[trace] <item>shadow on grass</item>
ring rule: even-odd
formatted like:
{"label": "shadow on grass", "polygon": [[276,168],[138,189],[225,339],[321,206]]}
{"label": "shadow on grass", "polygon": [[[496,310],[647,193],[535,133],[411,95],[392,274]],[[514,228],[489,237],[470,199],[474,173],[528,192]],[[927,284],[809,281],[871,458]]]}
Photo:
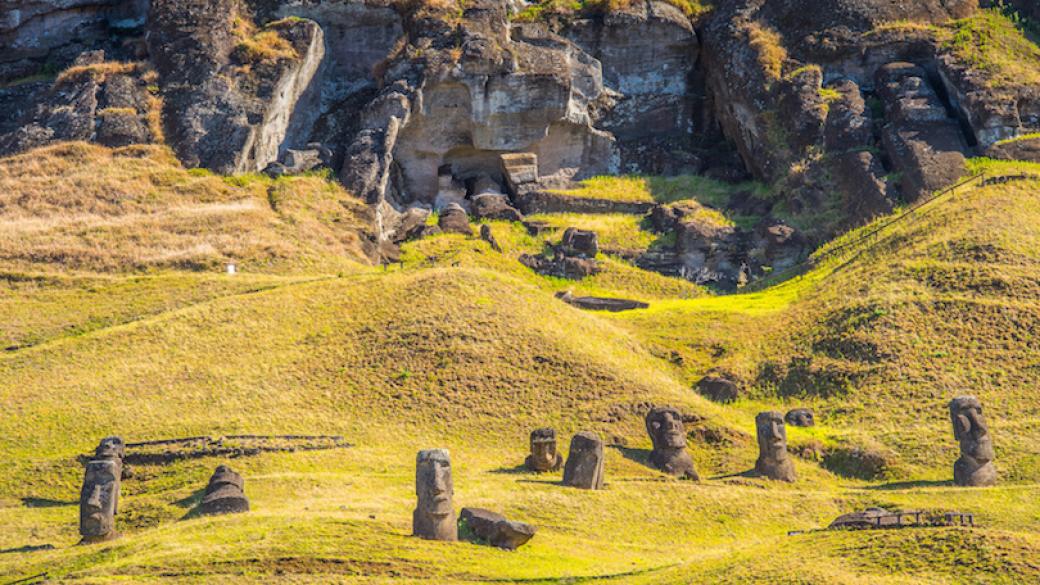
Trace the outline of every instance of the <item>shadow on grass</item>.
{"label": "shadow on grass", "polygon": [[540,475],[539,473],[528,469],[525,465],[521,464],[513,467],[501,467],[492,470],[488,473],[506,475]]}
{"label": "shadow on grass", "polygon": [[21,499],[23,506],[30,508],[46,508],[70,506],[78,505],[79,501],[67,501],[44,498],[29,497],[25,497]]}
{"label": "shadow on grass", "polygon": [[0,549],[0,554],[23,553],[28,553],[46,550],[53,550],[56,548],[51,544],[44,544],[42,545],[27,545],[14,548]]}
{"label": "shadow on grass", "polygon": [[180,520],[189,520],[200,516],[198,509],[199,504],[200,504],[205,493],[205,488],[194,491],[190,496],[174,502],[173,505],[182,508],[188,509],[187,513],[183,516],[182,516]]}
{"label": "shadow on grass", "polygon": [[644,449],[638,449],[630,448],[618,445],[611,445],[610,447],[616,450],[625,458],[629,460],[640,464],[647,467],[653,467],[649,462],[650,450]]}
{"label": "shadow on grass", "polygon": [[917,488],[926,487],[952,487],[955,483],[951,480],[919,480],[915,481],[906,481],[894,482],[866,487],[865,489],[872,490],[896,490]]}

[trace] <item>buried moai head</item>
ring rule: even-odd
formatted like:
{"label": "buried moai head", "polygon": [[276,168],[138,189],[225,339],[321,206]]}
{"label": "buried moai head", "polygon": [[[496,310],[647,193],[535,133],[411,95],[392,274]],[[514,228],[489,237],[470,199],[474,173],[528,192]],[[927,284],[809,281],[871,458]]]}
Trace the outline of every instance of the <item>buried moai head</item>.
{"label": "buried moai head", "polygon": [[557,442],[555,430],[550,428],[541,428],[530,432],[530,452],[524,464],[530,470],[539,472],[558,471],[562,465],[563,460],[562,455],[557,452]]}
{"label": "buried moai head", "polygon": [[448,451],[443,449],[419,450],[416,462],[416,482],[417,506],[413,513],[413,535],[426,539],[434,540],[457,541],[457,523],[453,505],[453,484],[450,457]]}
{"label": "buried moai head", "polygon": [[113,538],[117,535],[115,529],[115,516],[118,511],[118,501],[120,493],[120,470],[118,462],[113,459],[97,459],[87,462],[80,498],[80,533],[84,543],[97,542]]}
{"label": "buried moai head", "polygon": [[948,404],[955,437],[959,442],[961,454],[954,467],[954,477],[956,485],[965,486],[987,486],[996,484],[997,474],[993,463],[994,453],[992,442],[979,400],[972,396],[962,396],[954,399]]}
{"label": "buried moai head", "polygon": [[811,427],[815,426],[815,419],[813,410],[808,408],[796,408],[796,409],[789,410],[785,416],[786,423],[797,427]]}
{"label": "buried moai head", "polygon": [[592,432],[579,432],[572,439],[568,456],[565,466],[563,480],[564,485],[586,489],[602,489],[604,481],[604,447],[603,443],[597,434]]}
{"label": "buried moai head", "polygon": [[653,449],[650,455],[650,461],[653,466],[669,474],[690,479],[700,479],[694,468],[692,459],[686,451],[686,434],[681,414],[677,409],[666,407],[658,407],[650,410],[645,419],[647,430],[653,445]]}
{"label": "buried moai head", "polygon": [[216,468],[208,483],[202,500],[198,509],[198,514],[209,515],[246,512],[250,509],[248,500],[244,492],[244,480],[241,475],[235,472],[229,467],[225,465],[221,465]]}
{"label": "buried moai head", "polygon": [[795,481],[796,476],[793,464],[787,450],[787,444],[786,429],[783,416],[780,412],[771,411],[760,413],[756,416],[756,430],[759,448],[759,457],[756,463],[755,470],[759,475],[776,480]]}

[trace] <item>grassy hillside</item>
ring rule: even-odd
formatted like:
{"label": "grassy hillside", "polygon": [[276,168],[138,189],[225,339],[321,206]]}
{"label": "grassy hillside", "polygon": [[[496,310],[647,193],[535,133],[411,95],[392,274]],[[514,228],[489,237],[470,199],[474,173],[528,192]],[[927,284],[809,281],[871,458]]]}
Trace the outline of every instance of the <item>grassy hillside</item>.
{"label": "grassy hillside", "polygon": [[[1035,181],[966,192],[801,277],[746,294],[716,297],[686,282],[642,272],[619,258],[603,256],[607,271],[581,284],[536,276],[515,260],[546,245],[516,225],[492,222],[502,255],[478,239],[442,235],[405,246],[404,265],[385,271],[360,264],[355,230],[312,210],[330,201],[350,210],[351,198],[314,177],[285,182],[196,176],[169,162],[170,186],[139,179],[159,165],[97,148],[80,161],[58,149],[45,152],[65,165],[54,186],[97,180],[96,158],[124,184],[153,184],[146,199],[136,187],[120,191],[151,217],[182,205],[260,199],[283,187],[285,195],[247,222],[253,238],[271,237],[297,254],[243,253],[243,273],[233,277],[219,273],[237,238],[221,239],[224,222],[155,223],[92,236],[107,244],[78,253],[75,274],[62,274],[54,257],[27,252],[48,245],[79,246],[84,237],[70,221],[23,242],[14,232],[27,215],[45,216],[48,208],[10,196],[0,207],[2,342],[13,347],[0,354],[0,454],[8,464],[0,485],[0,582],[46,573],[56,582],[459,583],[477,582],[674,584],[703,583],[1019,583],[1040,580],[1040,427],[1036,401],[1040,202]],[[343,435],[354,447],[342,450],[264,454],[230,461],[244,475],[253,512],[233,517],[185,518],[220,457],[140,467],[123,486],[118,541],[75,547],[78,490],[83,470],[74,458],[114,432],[131,441],[195,435],[306,433]],[[449,447],[455,470],[455,506],[483,506],[539,526],[536,538],[518,552],[409,539],[416,449]],[[591,493],[562,487],[557,476],[521,472],[530,429],[555,425],[564,453],[571,433],[589,428],[607,439],[607,490]],[[987,407],[1003,481],[997,488],[963,489],[949,485],[955,452],[944,402],[964,390],[976,393]],[[788,485],[745,476],[755,460],[754,413],[798,405],[815,406],[820,426],[788,430],[800,481]],[[690,449],[703,479],[698,483],[674,480],[650,469],[642,416],[651,404],[672,404],[689,416]],[[813,532],[840,514],[872,505],[974,512],[980,527],[852,533]],[[141,249],[161,249],[171,237],[228,244],[209,260],[186,264],[161,262],[126,268],[126,239]],[[584,313],[554,299],[553,292],[568,289],[650,300],[651,309],[615,315]],[[733,405],[714,405],[691,390],[691,383],[714,367],[743,377],[749,394]],[[117,215],[99,189],[77,200],[77,208],[109,219]],[[882,454],[889,466],[867,479],[852,455],[856,448]],[[639,226],[608,218],[620,243]],[[31,158],[0,161],[0,170],[30,164]],[[0,198],[21,184],[8,173]],[[592,218],[550,218],[572,224]]]}

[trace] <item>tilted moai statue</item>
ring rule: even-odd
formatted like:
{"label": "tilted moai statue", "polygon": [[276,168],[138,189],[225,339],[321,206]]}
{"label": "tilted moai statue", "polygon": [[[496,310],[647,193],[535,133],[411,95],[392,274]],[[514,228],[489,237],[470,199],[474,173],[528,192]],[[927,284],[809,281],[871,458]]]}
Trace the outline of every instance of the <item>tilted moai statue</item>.
{"label": "tilted moai statue", "polygon": [[653,449],[650,455],[650,461],[653,466],[668,474],[688,479],[699,480],[691,457],[686,450],[686,434],[681,413],[676,409],[668,407],[658,407],[650,410],[645,419],[647,429],[653,445]]}
{"label": "tilted moai statue", "polygon": [[529,470],[540,472],[558,471],[562,467],[563,461],[562,455],[557,452],[557,443],[555,430],[550,428],[541,428],[530,432],[530,453],[526,459],[525,465]]}
{"label": "tilted moai statue", "polygon": [[244,492],[244,480],[241,475],[235,472],[229,467],[225,465],[219,465],[209,481],[198,509],[198,514],[209,515],[248,512],[249,508],[248,500]]}
{"label": "tilted moai statue", "polygon": [[133,474],[130,466],[126,465],[124,460],[126,449],[124,441],[119,436],[110,436],[102,439],[95,450],[94,459],[108,459],[116,461],[120,472],[120,478],[123,480],[129,479]]}
{"label": "tilted moai statue", "polygon": [[453,506],[453,485],[450,458],[448,451],[443,449],[419,450],[416,465],[416,490],[418,501],[413,514],[413,535],[429,540],[456,541],[458,537],[457,519]]}
{"label": "tilted moai statue", "polygon": [[961,454],[954,466],[954,482],[960,486],[991,486],[997,483],[997,472],[993,462],[994,450],[979,400],[972,396],[962,396],[954,399],[948,404],[955,437],[959,441]]}
{"label": "tilted moai statue", "polygon": [[568,486],[586,489],[602,489],[604,481],[604,445],[596,433],[590,432],[580,432],[573,437],[570,445],[570,449],[564,470],[563,483]]}
{"label": "tilted moai statue", "polygon": [[118,503],[120,492],[120,466],[116,459],[96,459],[89,461],[86,465],[85,475],[80,498],[80,533],[82,537],[81,543],[86,544],[109,540],[118,537],[115,527],[115,516],[118,511]]}
{"label": "tilted moai statue", "polygon": [[796,480],[796,474],[793,463],[788,453],[786,431],[783,414],[775,411],[759,413],[756,417],[756,428],[759,447],[759,456],[755,466],[755,471],[760,475],[771,479],[792,482]]}

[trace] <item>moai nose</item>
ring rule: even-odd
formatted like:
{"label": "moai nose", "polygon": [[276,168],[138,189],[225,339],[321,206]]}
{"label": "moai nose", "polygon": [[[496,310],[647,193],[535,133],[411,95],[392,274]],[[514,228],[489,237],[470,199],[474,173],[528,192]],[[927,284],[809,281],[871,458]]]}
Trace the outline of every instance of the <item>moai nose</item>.
{"label": "moai nose", "polygon": [[95,485],[92,490],[87,502],[88,506],[100,509],[101,507],[101,490],[100,486]]}

